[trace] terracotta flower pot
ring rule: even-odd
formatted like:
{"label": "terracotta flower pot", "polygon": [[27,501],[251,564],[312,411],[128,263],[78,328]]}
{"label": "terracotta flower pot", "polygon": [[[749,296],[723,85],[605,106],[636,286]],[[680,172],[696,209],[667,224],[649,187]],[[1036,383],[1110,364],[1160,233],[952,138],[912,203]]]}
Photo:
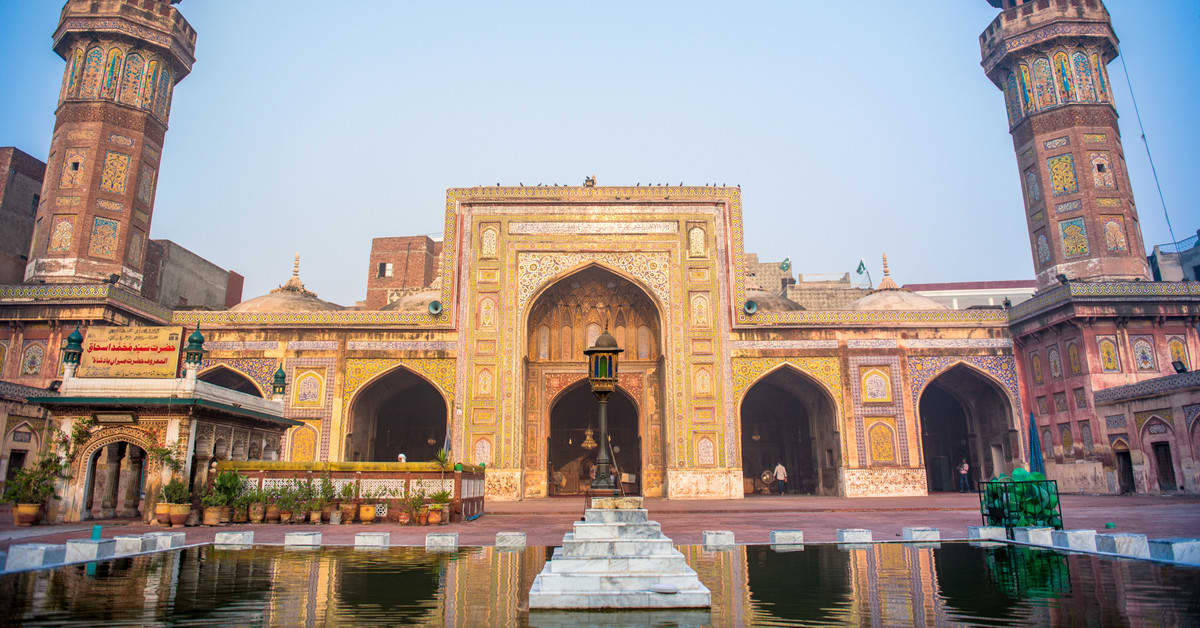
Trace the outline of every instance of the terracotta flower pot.
{"label": "terracotta flower pot", "polygon": [[402,525],[408,525],[411,521],[411,516],[409,512],[405,511],[400,511],[397,516],[398,518],[398,522]]}
{"label": "terracotta flower pot", "polygon": [[38,521],[41,505],[39,504],[15,504],[13,507],[14,524],[22,527],[34,525]]}
{"label": "terracotta flower pot", "polygon": [[179,528],[183,527],[191,512],[191,504],[186,503],[182,504],[169,504],[169,516],[172,527]]}
{"label": "terracotta flower pot", "polygon": [[232,517],[232,507],[227,505],[219,507],[219,511],[220,521],[221,524],[230,524]]}
{"label": "terracotta flower pot", "polygon": [[357,505],[351,502],[344,502],[339,505],[339,509],[341,513],[343,524],[349,524],[354,522],[357,511],[358,510]]}
{"label": "terracotta flower pot", "polygon": [[376,513],[374,504],[361,504],[358,509],[359,519],[364,523],[374,523]]}
{"label": "terracotta flower pot", "polygon": [[251,523],[257,524],[262,522],[266,514],[266,506],[262,503],[254,503],[249,505],[248,516]]}
{"label": "terracotta flower pot", "polygon": [[279,506],[274,504],[269,504],[265,506],[265,518],[268,523],[273,523],[280,522],[281,514]]}
{"label": "terracotta flower pot", "polygon": [[170,514],[170,504],[163,502],[158,502],[155,506],[155,516],[157,521],[160,525],[167,526],[171,525]]}
{"label": "terracotta flower pot", "polygon": [[429,525],[429,515],[430,511],[426,508],[422,508],[418,513],[418,521],[419,525],[424,526]]}
{"label": "terracotta flower pot", "polygon": [[320,510],[314,510],[309,513],[309,521],[314,524],[321,524],[323,512]]}
{"label": "terracotta flower pot", "polygon": [[232,518],[232,523],[246,523],[248,520],[248,505],[241,505],[233,507]]}
{"label": "terracotta flower pot", "polygon": [[221,506],[207,506],[209,507],[204,507],[202,521],[203,525],[210,526],[221,525]]}
{"label": "terracotta flower pot", "polygon": [[279,510],[279,523],[284,524],[290,523],[293,513],[290,511]]}
{"label": "terracotta flower pot", "polygon": [[428,516],[428,523],[431,525],[440,525],[442,522],[442,516],[443,514],[441,509],[430,509]]}
{"label": "terracotta flower pot", "polygon": [[329,503],[324,505],[321,511],[321,519],[325,522],[330,521],[330,517],[333,511],[338,510],[338,505],[335,503]]}

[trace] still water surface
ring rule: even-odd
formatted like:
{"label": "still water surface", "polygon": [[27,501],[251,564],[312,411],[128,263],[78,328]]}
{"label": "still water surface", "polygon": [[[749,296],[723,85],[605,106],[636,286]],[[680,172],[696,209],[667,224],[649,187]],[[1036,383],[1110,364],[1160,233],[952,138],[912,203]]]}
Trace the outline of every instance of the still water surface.
{"label": "still water surface", "polygon": [[694,546],[680,548],[714,595],[711,611],[616,614],[586,614],[527,611],[527,592],[551,548],[502,551],[491,548],[465,548],[452,554],[430,554],[419,548],[288,550],[278,547],[230,550],[203,547],[124,559],[87,566],[0,576],[0,624],[75,625],[374,625],[419,624],[456,626],[715,625],[1012,625],[1016,624],[1055,625],[1200,625],[1200,571],[1137,561],[1121,561],[1013,547],[977,547],[962,543],[943,543],[938,548],[892,543],[845,550],[833,545],[808,545],[801,551],[775,551],[766,546],[745,546],[713,553]]}

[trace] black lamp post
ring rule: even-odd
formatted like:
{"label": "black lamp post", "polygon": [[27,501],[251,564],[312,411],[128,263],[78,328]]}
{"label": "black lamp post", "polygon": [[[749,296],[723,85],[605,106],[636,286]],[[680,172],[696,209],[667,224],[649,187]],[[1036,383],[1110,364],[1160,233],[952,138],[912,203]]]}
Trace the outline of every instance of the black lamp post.
{"label": "black lamp post", "polygon": [[600,450],[597,457],[596,476],[590,487],[595,491],[615,492],[617,487],[615,479],[611,473],[609,451],[610,447],[607,430],[607,399],[616,387],[618,370],[618,355],[623,351],[614,338],[606,329],[596,340],[593,346],[583,351],[588,357],[588,379],[593,393],[599,401],[598,416]]}

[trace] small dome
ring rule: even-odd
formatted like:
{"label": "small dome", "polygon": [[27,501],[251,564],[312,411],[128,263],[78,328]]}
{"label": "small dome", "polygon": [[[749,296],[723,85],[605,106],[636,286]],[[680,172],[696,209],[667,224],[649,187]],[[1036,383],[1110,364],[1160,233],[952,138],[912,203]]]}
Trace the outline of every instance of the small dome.
{"label": "small dome", "polygon": [[796,311],[805,309],[803,306],[777,293],[763,290],[752,289],[747,291],[747,299],[755,302],[758,307],[758,311]]}
{"label": "small dome", "polygon": [[948,308],[944,305],[930,298],[901,289],[889,289],[887,290],[880,290],[859,299],[850,306],[852,310],[944,310]]}
{"label": "small dome", "polygon": [[67,340],[69,345],[81,345],[84,339],[82,334],[77,326],[73,332],[68,336]]}
{"label": "small dome", "polygon": [[877,310],[910,311],[945,310],[950,308],[932,299],[900,288],[896,282],[891,278],[886,254],[882,256],[884,276],[875,292],[859,299],[851,305],[851,310]]}
{"label": "small dome", "polygon": [[230,308],[230,311],[241,312],[279,312],[324,311],[339,310],[346,309],[341,306],[318,298],[316,294],[306,289],[299,278],[299,256],[297,255],[294,263],[293,274],[286,283],[264,295],[242,302]]}
{"label": "small dome", "polygon": [[594,348],[601,349],[615,349],[619,348],[616,340],[606,329],[595,340]]}

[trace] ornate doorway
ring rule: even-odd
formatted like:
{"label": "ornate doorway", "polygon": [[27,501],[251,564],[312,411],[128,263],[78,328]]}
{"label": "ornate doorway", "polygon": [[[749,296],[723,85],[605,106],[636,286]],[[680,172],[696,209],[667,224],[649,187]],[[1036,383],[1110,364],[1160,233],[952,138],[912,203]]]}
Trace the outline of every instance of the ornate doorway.
{"label": "ornate doorway", "polygon": [[[548,494],[552,496],[582,494],[593,478],[595,462],[601,446],[596,417],[597,402],[585,380],[581,380],[558,396],[551,409],[547,451],[549,476]],[[641,439],[638,429],[638,417],[635,404],[625,391],[619,390],[609,398],[608,417],[608,428],[611,459],[614,463],[613,473],[621,482],[625,495],[640,495],[641,466]]]}
{"label": "ornate doorway", "polygon": [[640,285],[616,273],[595,265],[578,270],[550,284],[532,304],[527,318],[526,409],[524,460],[524,498],[577,493],[591,475],[584,462],[594,460],[596,450],[585,450],[580,446],[589,425],[596,430],[596,402],[584,381],[585,363],[583,352],[606,327],[624,350],[619,377],[620,393],[610,397],[609,422],[614,453],[627,480],[626,489],[654,497],[662,492],[663,460],[661,403],[662,343],[659,306]]}
{"label": "ornate doorway", "polygon": [[1019,452],[1014,450],[1012,436],[1016,433],[1011,423],[1013,413],[1008,398],[996,382],[976,369],[960,363],[935,377],[921,393],[918,404],[920,414],[922,459],[926,468],[928,492],[957,491],[956,469],[964,459],[968,462],[970,484],[973,489],[978,482],[1008,472]]}
{"label": "ornate doorway", "polygon": [[428,381],[415,372],[404,367],[397,367],[381,375],[358,392],[351,405],[351,430],[346,437],[345,459],[349,461],[396,462],[398,454],[403,453],[409,462],[431,461],[439,450],[447,445],[447,404],[441,393]]}

